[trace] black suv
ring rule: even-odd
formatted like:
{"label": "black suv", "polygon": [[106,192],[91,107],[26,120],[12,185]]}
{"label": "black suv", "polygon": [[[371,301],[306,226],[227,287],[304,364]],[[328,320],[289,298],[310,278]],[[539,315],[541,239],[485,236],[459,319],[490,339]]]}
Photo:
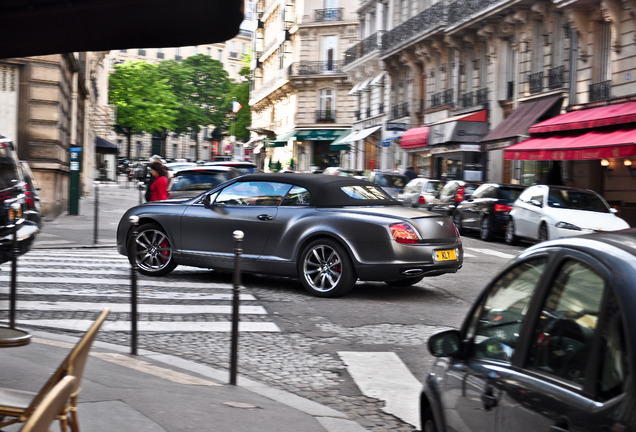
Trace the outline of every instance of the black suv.
{"label": "black suv", "polygon": [[0,136],[0,264],[10,260],[13,248],[14,238],[14,226],[17,231],[16,235],[18,252],[20,255],[29,251],[39,229],[37,222],[29,220],[25,217],[28,213],[25,191],[26,184],[23,178],[14,146],[11,140]]}

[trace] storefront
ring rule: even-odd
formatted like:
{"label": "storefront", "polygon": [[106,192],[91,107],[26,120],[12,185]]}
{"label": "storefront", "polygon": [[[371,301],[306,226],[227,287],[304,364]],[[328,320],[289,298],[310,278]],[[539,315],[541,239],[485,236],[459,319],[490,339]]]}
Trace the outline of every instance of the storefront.
{"label": "storefront", "polygon": [[428,178],[431,178],[433,170],[432,164],[432,160],[428,146],[429,126],[423,126],[412,128],[405,131],[400,140],[400,146],[404,152],[405,166],[413,166],[418,175]]}
{"label": "storefront", "polygon": [[481,110],[476,112],[455,116],[429,124],[428,143],[429,152],[432,158],[433,169],[432,178],[449,180],[453,179],[477,181],[483,180],[484,160],[479,142],[488,133],[487,110]]}

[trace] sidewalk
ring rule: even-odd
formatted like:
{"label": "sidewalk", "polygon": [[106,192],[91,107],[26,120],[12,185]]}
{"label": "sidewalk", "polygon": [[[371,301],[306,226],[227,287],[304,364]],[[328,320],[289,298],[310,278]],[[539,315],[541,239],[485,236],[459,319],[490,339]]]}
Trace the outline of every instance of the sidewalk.
{"label": "sidewalk", "polygon": [[[365,430],[340,412],[287,392],[238,376],[236,387],[229,384],[229,371],[215,369],[208,366],[176,357],[140,350],[137,356],[129,355],[131,348],[95,341],[82,382],[78,411],[81,430],[85,432],[95,432],[107,430],[143,432],[158,431],[229,431],[252,432],[268,430],[280,432],[360,432]],[[34,245],[36,249],[114,247],[117,224],[126,210],[139,202],[138,192],[122,183],[100,186],[97,209],[98,219],[97,243],[95,241],[95,196],[81,198],[79,215],[62,215],[45,224]],[[0,386],[35,391],[39,388],[68,352],[77,338],[42,332],[33,332],[33,341],[26,347],[0,349]],[[18,425],[2,428],[8,432],[20,430]]]}

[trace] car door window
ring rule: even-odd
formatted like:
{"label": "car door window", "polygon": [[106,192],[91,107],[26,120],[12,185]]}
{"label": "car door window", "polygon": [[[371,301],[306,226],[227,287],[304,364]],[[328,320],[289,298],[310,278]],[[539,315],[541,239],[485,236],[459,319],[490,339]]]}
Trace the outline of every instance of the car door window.
{"label": "car door window", "polygon": [[302,187],[298,186],[292,186],[288,193],[284,198],[281,204],[283,206],[295,206],[299,205],[306,206],[310,205],[310,195],[308,190]]}
{"label": "car door window", "polygon": [[588,359],[592,353],[591,348],[598,324],[605,285],[604,279],[584,263],[569,259],[560,268],[554,281],[551,285],[535,327],[533,341],[530,350],[528,367],[561,378],[582,387],[585,378]]}
{"label": "car door window", "polygon": [[215,200],[215,204],[226,205],[254,205],[267,206],[278,205],[282,200],[284,195],[286,195],[291,185],[278,183],[264,182],[236,182],[221,191]]}
{"label": "car door window", "polygon": [[525,318],[531,298],[539,282],[546,263],[546,258],[537,258],[522,263],[512,268],[497,279],[480,305],[475,311],[466,337],[474,339],[472,353],[474,357],[510,362],[514,353],[521,326]]}
{"label": "car door window", "polygon": [[623,317],[620,311],[617,299],[612,293],[609,297],[604,315],[604,322],[600,324],[601,340],[600,346],[601,356],[601,363],[598,382],[598,399],[602,401],[608,400],[619,395],[625,391],[626,378],[630,375],[628,356],[626,345],[626,337],[623,322]]}

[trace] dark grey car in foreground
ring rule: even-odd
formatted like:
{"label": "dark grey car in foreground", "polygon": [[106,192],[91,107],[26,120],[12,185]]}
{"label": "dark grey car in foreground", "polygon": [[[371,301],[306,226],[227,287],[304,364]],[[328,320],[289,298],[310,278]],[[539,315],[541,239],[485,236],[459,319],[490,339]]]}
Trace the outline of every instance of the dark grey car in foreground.
{"label": "dark grey car in foreground", "polygon": [[[349,292],[357,280],[383,281],[392,286],[405,286],[417,283],[424,277],[456,272],[463,263],[463,252],[459,235],[450,218],[405,207],[391,197],[378,186],[365,181],[346,177],[303,174],[253,174],[236,178],[193,199],[154,202],[131,208],[121,219],[117,232],[118,251],[137,263],[142,274],[159,276],[168,273],[179,264],[219,270],[232,270],[234,265],[234,230],[243,230],[241,270],[246,272],[297,277],[308,291],[317,296],[334,297]],[[133,252],[132,229],[129,219],[133,215],[139,217],[138,234]]]}
{"label": "dark grey car in foreground", "polygon": [[525,251],[498,274],[476,301],[460,330],[447,330],[429,338],[429,349],[438,359],[427,378],[421,399],[422,431],[554,431],[589,432],[612,431],[636,432],[636,229],[587,235],[544,242]]}

